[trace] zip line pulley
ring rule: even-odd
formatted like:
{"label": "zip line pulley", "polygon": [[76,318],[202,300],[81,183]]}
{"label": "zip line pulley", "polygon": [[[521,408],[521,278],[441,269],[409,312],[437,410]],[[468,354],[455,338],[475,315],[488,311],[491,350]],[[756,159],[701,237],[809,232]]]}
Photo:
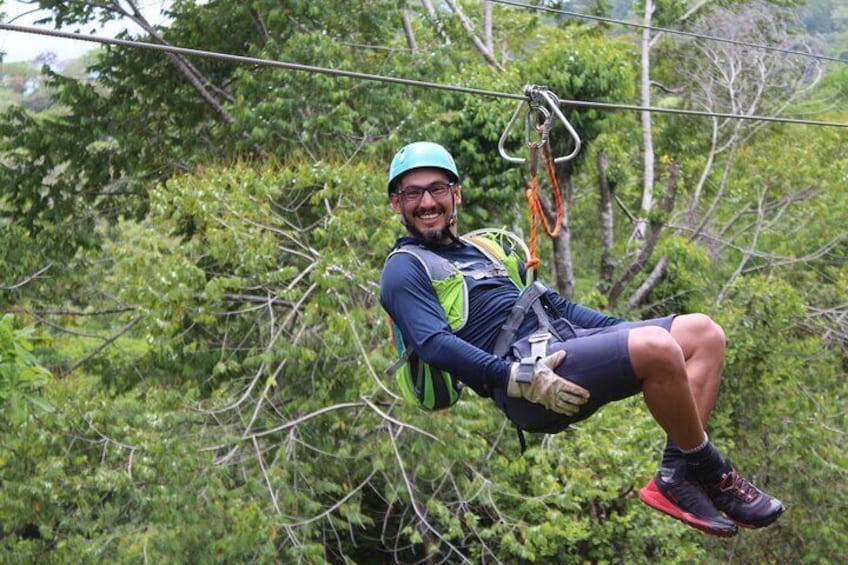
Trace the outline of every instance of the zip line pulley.
{"label": "zip line pulley", "polygon": [[[509,162],[519,164],[527,163],[527,158],[513,157],[506,152],[505,145],[513,126],[525,108],[524,125],[525,142],[529,150],[530,178],[526,192],[530,213],[529,254],[525,263],[529,279],[540,262],[537,252],[537,232],[540,222],[549,238],[554,238],[559,232],[565,220],[565,206],[557,179],[554,165],[569,161],[577,155],[581,147],[580,137],[560,110],[560,100],[545,86],[526,85],[524,91],[526,99],[521,100],[509,121],[499,141],[498,148],[500,155]],[[538,193],[537,166],[540,148],[544,156],[555,202],[555,224],[551,228]],[[553,158],[550,143],[550,132],[553,128],[555,116],[567,130],[574,144],[573,149],[569,154]],[[535,129],[539,138],[536,142],[531,139],[531,129]]]}
{"label": "zip line pulley", "polygon": [[531,139],[531,122],[540,116],[545,118],[536,128],[541,134],[541,143],[549,142],[549,133],[553,126],[554,116],[566,128],[574,144],[572,151],[568,154],[552,159],[557,164],[568,161],[576,157],[581,147],[581,140],[576,131],[561,111],[559,98],[546,87],[527,84],[524,89],[525,99],[520,100],[506,127],[499,140],[498,147],[499,153],[506,161],[517,164],[525,164],[528,159],[520,157],[513,157],[506,152],[505,145],[515,123],[522,112],[526,108],[524,119],[524,131],[525,143],[529,146],[533,143]]}

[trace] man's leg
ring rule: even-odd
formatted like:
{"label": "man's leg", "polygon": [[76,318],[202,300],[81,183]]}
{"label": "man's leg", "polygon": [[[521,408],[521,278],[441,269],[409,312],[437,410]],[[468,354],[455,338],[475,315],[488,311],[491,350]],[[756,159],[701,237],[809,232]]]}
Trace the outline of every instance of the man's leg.
{"label": "man's leg", "polygon": [[643,395],[654,417],[670,437],[664,456],[664,467],[640,493],[640,498],[650,505],[700,529],[719,535],[732,535],[736,532],[715,510],[720,509],[736,522],[747,527],[761,527],[772,523],[783,511],[783,505],[777,500],[758,490],[738,475],[729,462],[723,459],[706,438],[704,427],[715,402],[719,384],[724,351],[724,335],[720,328],[705,315],[678,317],[668,332],[658,327],[635,328],[630,332],[629,349],[634,370],[643,383]]}
{"label": "man's leg", "polygon": [[629,334],[628,347],[631,363],[634,371],[641,380],[644,399],[655,419],[677,445],[684,450],[696,449],[704,440],[705,436],[700,414],[691,389],[683,350],[670,333],[662,328],[649,326],[632,329]]}
{"label": "man's leg", "polygon": [[684,358],[689,384],[697,406],[702,426],[706,428],[709,417],[714,407],[719,390],[726,346],[725,335],[721,327],[708,316],[701,314],[690,314],[675,317],[671,326],[670,333],[681,349]]}
{"label": "man's leg", "polygon": [[[701,314],[691,314],[675,317],[670,328],[670,334],[680,347],[684,357],[690,388],[695,399],[702,427],[706,430],[708,420],[715,404],[720,384],[725,352],[725,336],[723,330],[708,316]],[[662,456],[661,473],[666,479],[676,472],[681,466],[685,466],[682,452],[669,436]]]}

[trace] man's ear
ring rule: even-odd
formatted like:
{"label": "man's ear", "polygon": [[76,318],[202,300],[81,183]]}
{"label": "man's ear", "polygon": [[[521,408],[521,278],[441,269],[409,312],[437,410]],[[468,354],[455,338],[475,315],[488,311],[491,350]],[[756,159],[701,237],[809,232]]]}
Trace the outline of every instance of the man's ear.
{"label": "man's ear", "polygon": [[462,202],[461,191],[461,185],[457,184],[454,189],[455,193],[455,200],[456,204],[460,204]]}
{"label": "man's ear", "polygon": [[398,213],[400,212],[400,197],[395,193],[391,193],[389,199],[390,197],[390,204],[393,210]]}

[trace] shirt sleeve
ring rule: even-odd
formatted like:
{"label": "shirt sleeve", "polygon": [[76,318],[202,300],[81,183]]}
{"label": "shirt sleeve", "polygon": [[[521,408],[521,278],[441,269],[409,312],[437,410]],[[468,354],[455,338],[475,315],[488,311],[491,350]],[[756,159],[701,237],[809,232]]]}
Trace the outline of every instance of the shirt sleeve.
{"label": "shirt sleeve", "polygon": [[505,387],[509,369],[509,363],[466,342],[452,333],[447,319],[426,271],[417,258],[408,253],[397,253],[388,259],[382,272],[380,284],[381,289],[380,300],[383,307],[400,329],[406,345],[414,350],[423,361],[450,373],[462,382],[489,397],[492,389]]}
{"label": "shirt sleeve", "polygon": [[562,297],[558,294],[549,290],[547,294],[560,313],[560,315],[576,326],[583,328],[593,328],[610,326],[625,322],[623,319],[606,315],[590,308],[570,301]]}

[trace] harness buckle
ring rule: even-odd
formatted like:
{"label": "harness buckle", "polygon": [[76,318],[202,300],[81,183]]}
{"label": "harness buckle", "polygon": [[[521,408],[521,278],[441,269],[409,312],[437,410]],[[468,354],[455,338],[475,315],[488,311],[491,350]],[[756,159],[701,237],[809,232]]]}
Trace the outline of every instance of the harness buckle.
{"label": "harness buckle", "polygon": [[547,343],[552,337],[551,333],[545,331],[541,331],[533,334],[527,338],[531,348],[530,355],[521,359],[519,363],[519,369],[515,380],[520,383],[527,384],[532,382],[535,371],[535,366],[538,361],[547,354]]}
{"label": "harness buckle", "polygon": [[528,337],[528,343],[533,344],[542,342],[546,342],[551,339],[551,334],[547,332],[537,332]]}
{"label": "harness buckle", "polygon": [[526,357],[520,360],[518,369],[515,381],[521,384],[531,384],[533,380],[535,369],[536,358],[532,357]]}
{"label": "harness buckle", "polygon": [[547,355],[547,343],[552,337],[551,333],[544,331],[539,331],[528,337],[528,342],[531,346],[530,357],[534,363]]}

